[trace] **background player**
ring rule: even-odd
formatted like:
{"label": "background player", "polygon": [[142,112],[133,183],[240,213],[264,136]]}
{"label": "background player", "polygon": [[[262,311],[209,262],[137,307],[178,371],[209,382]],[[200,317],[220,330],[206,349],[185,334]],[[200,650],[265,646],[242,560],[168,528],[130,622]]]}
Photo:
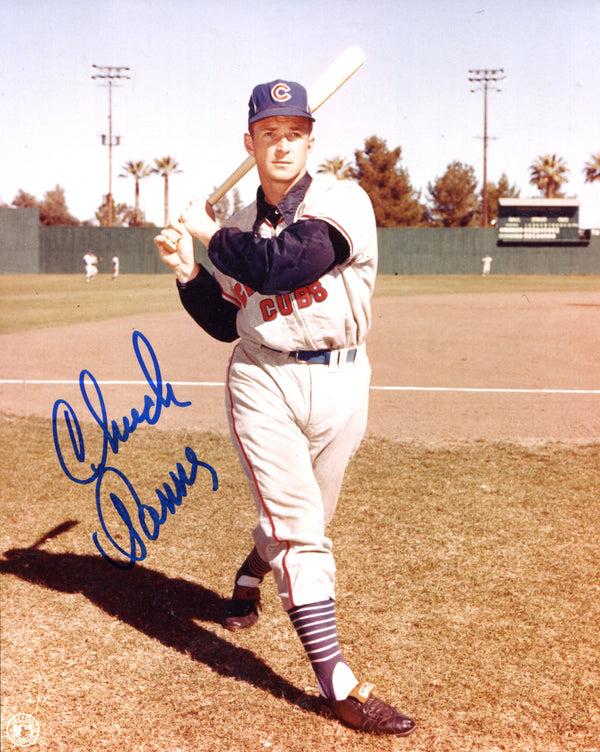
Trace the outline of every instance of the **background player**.
{"label": "background player", "polygon": [[[413,730],[414,722],[372,694],[372,685],[359,682],[343,658],[337,637],[332,543],[324,531],[332,518],[347,464],[360,444],[366,426],[370,369],[364,343],[370,323],[370,303],[377,267],[376,227],[368,196],[353,182],[328,177],[310,178],[305,165],[313,145],[312,120],[305,89],[295,82],[278,80],[255,87],[249,102],[249,131],[244,137],[245,149],[255,157],[260,181],[256,203],[236,215],[228,228],[218,229],[210,208],[202,201],[194,202],[155,239],[163,261],[174,269],[183,306],[209,334],[227,342],[239,338],[227,370],[226,397],[231,436],[252,489],[258,515],[254,547],[238,571],[225,626],[231,630],[249,627],[258,620],[261,580],[272,570],[281,600],[301,640],[315,672],[321,696],[337,718],[354,729],[405,736]],[[214,268],[214,278],[194,260],[192,236],[207,246]],[[168,241],[177,243],[176,253],[168,247]]]}
{"label": "background player", "polygon": [[95,277],[98,272],[97,266],[99,258],[90,250],[83,256],[84,266],[85,266],[86,282],[90,282],[94,280]]}
{"label": "background player", "polygon": [[482,264],[482,276],[487,276],[490,274],[492,261],[493,261],[492,257],[487,253],[481,260]]}

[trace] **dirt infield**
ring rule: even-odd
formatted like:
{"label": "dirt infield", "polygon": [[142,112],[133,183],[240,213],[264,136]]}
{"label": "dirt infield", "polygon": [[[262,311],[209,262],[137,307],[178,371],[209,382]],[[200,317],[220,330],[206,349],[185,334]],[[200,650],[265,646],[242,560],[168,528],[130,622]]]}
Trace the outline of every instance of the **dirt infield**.
{"label": "dirt infield", "polygon": [[[600,293],[536,293],[485,294],[374,298],[373,323],[368,344],[373,373],[368,435],[428,443],[473,441],[548,442],[587,443],[600,441]],[[184,426],[193,429],[226,431],[222,384],[231,346],[213,341],[194,324],[184,311],[162,315],[135,316],[94,324],[83,324],[0,336],[0,410],[6,414],[51,416],[55,400],[66,399],[82,420],[87,413],[77,382],[81,369],[88,369],[100,383],[110,419],[120,420],[134,408],[141,410],[148,387],[131,344],[135,329],[147,336],[158,359],[163,382],[173,382],[177,399],[193,401],[190,409],[170,408],[163,412],[158,427]]]}

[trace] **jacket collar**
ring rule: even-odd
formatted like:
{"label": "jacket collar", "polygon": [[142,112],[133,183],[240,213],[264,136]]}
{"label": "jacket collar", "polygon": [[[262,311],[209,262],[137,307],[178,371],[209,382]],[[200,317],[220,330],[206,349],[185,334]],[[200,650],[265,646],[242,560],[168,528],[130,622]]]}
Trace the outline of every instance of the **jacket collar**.
{"label": "jacket collar", "polygon": [[287,227],[293,223],[297,209],[300,204],[303,200],[312,181],[312,177],[307,172],[299,182],[295,185],[291,189],[277,206],[273,206],[266,201],[262,187],[259,186],[257,193],[257,212],[255,224],[255,229],[267,219],[268,219],[274,227],[278,223],[279,216],[283,217]]}

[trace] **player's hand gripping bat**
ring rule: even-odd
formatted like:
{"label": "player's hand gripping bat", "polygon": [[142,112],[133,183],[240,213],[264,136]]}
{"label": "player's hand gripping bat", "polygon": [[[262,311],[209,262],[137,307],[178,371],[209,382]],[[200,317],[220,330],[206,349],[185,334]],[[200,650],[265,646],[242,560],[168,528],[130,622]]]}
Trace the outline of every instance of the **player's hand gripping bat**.
{"label": "player's hand gripping bat", "polygon": [[[361,67],[365,60],[365,53],[358,47],[352,46],[343,51],[319,77],[308,90],[308,103],[313,113],[326,101]],[[209,196],[207,201],[212,207],[255,166],[255,158],[250,156]],[[176,251],[176,245],[165,239],[165,244],[169,246],[172,251]]]}

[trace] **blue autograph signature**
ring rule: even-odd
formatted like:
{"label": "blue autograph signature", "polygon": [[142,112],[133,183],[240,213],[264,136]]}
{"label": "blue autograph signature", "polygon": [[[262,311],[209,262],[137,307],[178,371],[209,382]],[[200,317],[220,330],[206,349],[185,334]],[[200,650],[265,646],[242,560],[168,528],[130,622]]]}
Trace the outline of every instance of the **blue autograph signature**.
{"label": "blue autograph signature", "polygon": [[[116,550],[125,556],[125,563],[111,558],[100,545],[98,533],[93,534],[94,543],[102,555],[118,568],[129,568],[146,557],[147,551],[143,536],[149,540],[156,540],[169,514],[175,514],[188,490],[196,481],[199,467],[208,470],[212,478],[212,491],[218,490],[217,472],[208,464],[200,461],[190,447],[185,448],[185,457],[190,466],[187,471],[180,462],[176,466],[176,471],[169,474],[172,485],[164,482],[162,490],[156,489],[160,509],[142,502],[128,478],[118,468],[107,465],[109,448],[114,456],[141,424],[155,425],[160,419],[162,410],[172,406],[183,408],[191,405],[191,401],[178,401],[171,384],[163,382],[157,357],[148,339],[140,331],[134,331],[132,339],[136,357],[152,393],[145,396],[142,410],[132,409],[129,416],[123,416],[121,426],[114,420],[109,421],[105,401],[98,383],[90,371],[82,369],[79,379],[80,391],[89,412],[102,432],[102,447],[100,457],[95,463],[87,458],[82,427],[72,406],[64,399],[55,400],[52,414],[54,445],[60,465],[69,479],[78,484],[95,484],[96,507],[101,526],[108,540]],[[129,548],[121,547],[109,530],[103,510],[106,495],[124,526]],[[69,441],[66,454],[62,446],[59,434],[61,411]],[[137,529],[129,510],[132,501],[141,533]],[[119,492],[129,501],[129,506],[113,489],[120,485],[124,490]],[[112,490],[103,492],[104,482],[108,477]]]}

